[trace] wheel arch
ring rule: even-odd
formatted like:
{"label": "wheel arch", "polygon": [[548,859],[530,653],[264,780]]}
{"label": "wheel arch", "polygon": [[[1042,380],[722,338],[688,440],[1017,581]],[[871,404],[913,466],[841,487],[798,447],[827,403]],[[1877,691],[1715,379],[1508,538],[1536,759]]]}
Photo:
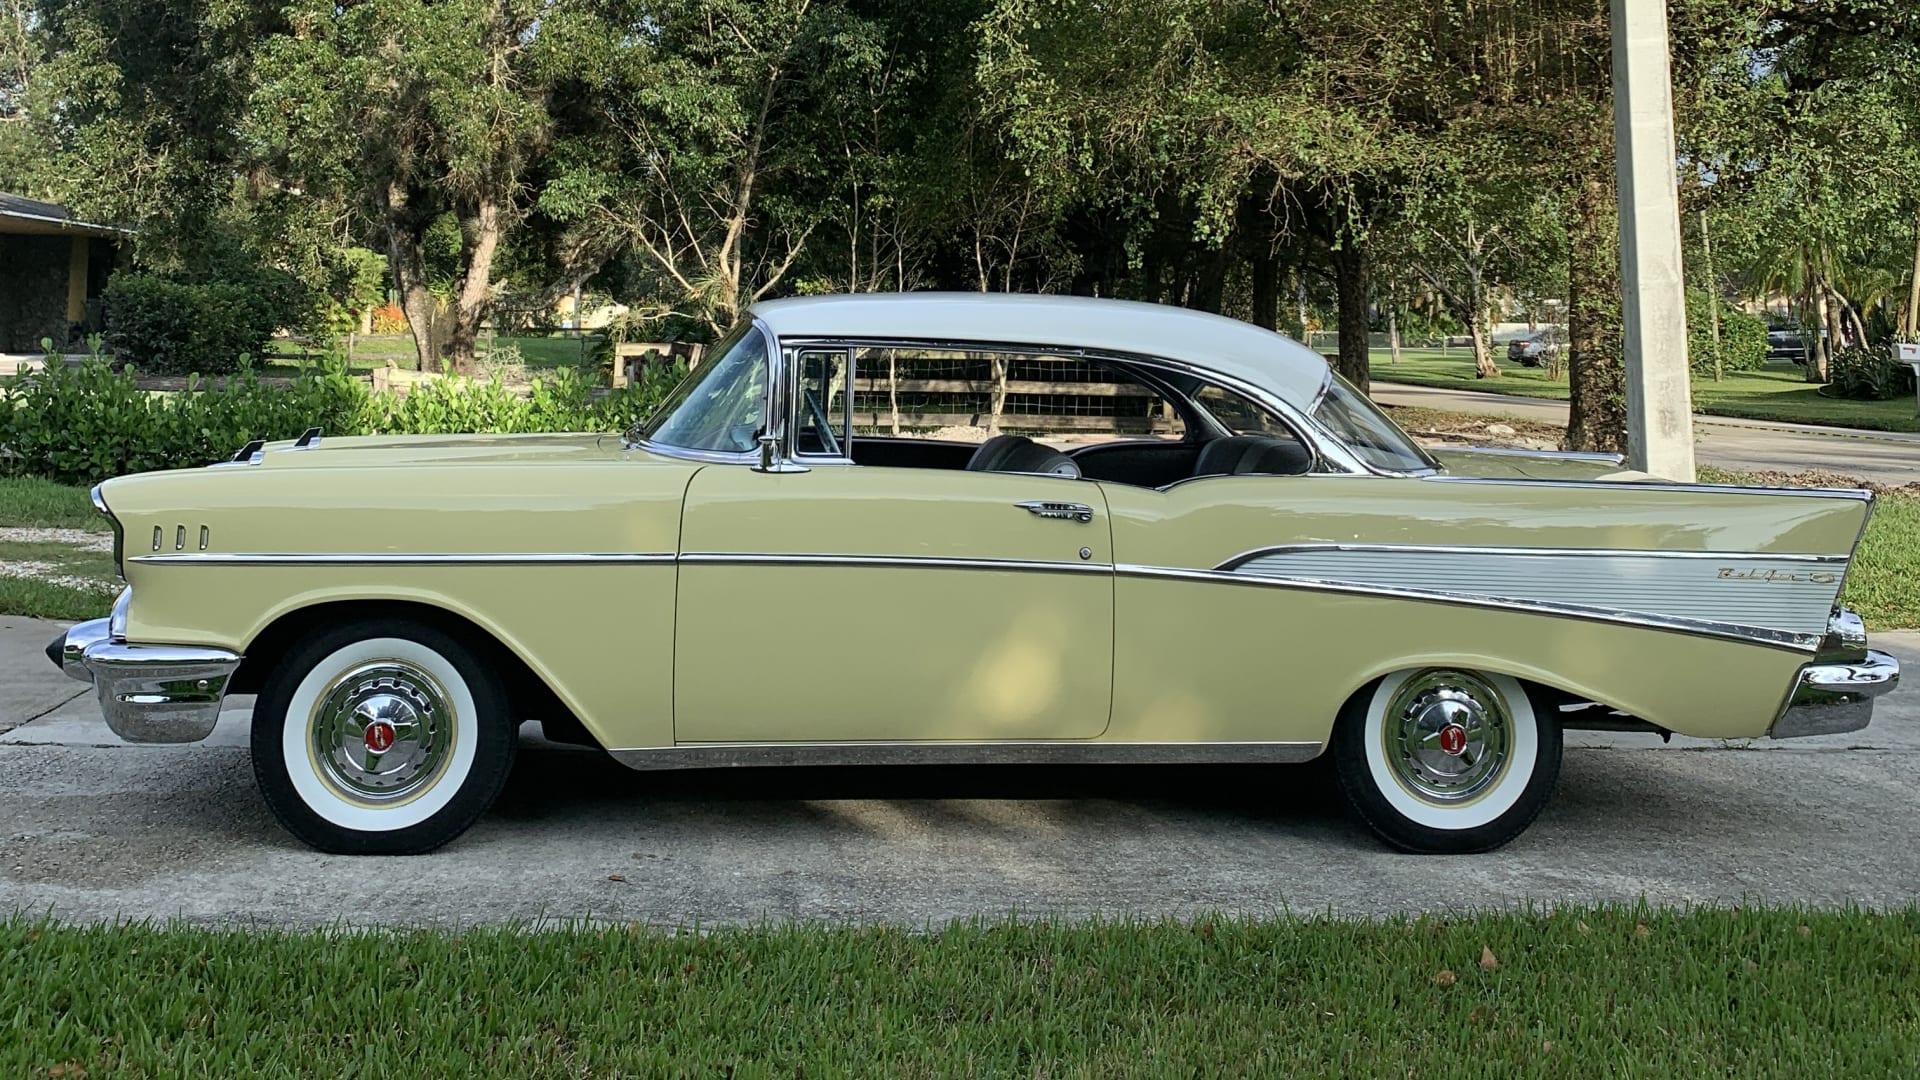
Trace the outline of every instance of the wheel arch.
{"label": "wheel arch", "polygon": [[269,672],[282,661],[301,639],[320,627],[358,620],[391,619],[411,621],[434,627],[474,647],[499,675],[517,720],[538,720],[547,738],[557,741],[603,748],[574,711],[528,661],[491,629],[450,608],[421,600],[383,598],[325,600],[294,606],[278,614],[248,641],[230,686],[230,693],[257,693]]}
{"label": "wheel arch", "polygon": [[[1364,674],[1343,697],[1338,717],[1343,717],[1385,677],[1403,670],[1444,667],[1512,677],[1528,692],[1535,708],[1560,719],[1559,706],[1567,703],[1590,702],[1630,717],[1638,716],[1620,700],[1558,673],[1511,659],[1464,652],[1434,652],[1392,658],[1365,669]],[[1663,730],[1648,722],[1648,730]]]}

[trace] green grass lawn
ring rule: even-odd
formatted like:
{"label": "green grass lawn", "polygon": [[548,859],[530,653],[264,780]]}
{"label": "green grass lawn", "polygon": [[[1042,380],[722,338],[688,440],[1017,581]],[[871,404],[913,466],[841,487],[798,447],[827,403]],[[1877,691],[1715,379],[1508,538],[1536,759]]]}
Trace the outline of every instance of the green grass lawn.
{"label": "green grass lawn", "polygon": [[[492,340],[494,349],[517,348],[523,364],[530,369],[548,369],[580,366],[583,359],[583,340],[578,338],[537,336],[521,337],[500,336]],[[405,370],[418,370],[418,361],[413,338],[407,335],[384,335],[355,339],[350,368],[362,372],[392,364]],[[298,364],[297,356],[311,355],[312,350],[297,342],[280,338],[271,344],[265,358],[267,368],[293,370]],[[584,340],[585,350],[590,351],[601,338],[590,333]],[[483,354],[490,346],[484,336],[479,344]],[[346,347],[342,338],[341,349]]]}
{"label": "green grass lawn", "polygon": [[728,1076],[737,1077],[1490,1076],[1785,1077],[1912,1075],[1920,1045],[1920,911],[1828,913],[1755,909],[1666,912],[1612,908],[1375,921],[1207,918],[1194,923],[960,923],[936,932],[797,926],[670,934],[635,928],[291,933],[129,925],[74,929],[18,919],[0,925],[1,1076],[157,1076]]}
{"label": "green grass lawn", "polygon": [[[1804,381],[1797,366],[1782,360],[1755,372],[1729,374],[1721,383],[1696,377],[1693,383],[1694,411],[1703,414],[1893,431],[1920,432],[1914,399],[1908,397],[1876,403],[1822,397],[1817,387]],[[1477,379],[1469,350],[1402,350],[1402,361],[1394,365],[1386,349],[1372,352],[1371,375],[1375,380],[1566,401],[1569,389],[1564,378],[1549,381],[1543,369],[1531,369],[1505,362],[1503,350],[1498,356],[1503,374],[1497,379]]]}

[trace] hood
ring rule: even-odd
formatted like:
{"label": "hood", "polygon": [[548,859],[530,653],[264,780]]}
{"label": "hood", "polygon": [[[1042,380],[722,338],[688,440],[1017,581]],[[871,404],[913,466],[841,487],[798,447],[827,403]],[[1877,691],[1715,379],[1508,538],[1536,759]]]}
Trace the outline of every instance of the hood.
{"label": "hood", "polygon": [[1439,449],[1430,447],[1427,451],[1439,461],[1447,475],[1504,479],[1631,482],[1657,480],[1652,475],[1624,468],[1617,456],[1566,452],[1460,448]]}

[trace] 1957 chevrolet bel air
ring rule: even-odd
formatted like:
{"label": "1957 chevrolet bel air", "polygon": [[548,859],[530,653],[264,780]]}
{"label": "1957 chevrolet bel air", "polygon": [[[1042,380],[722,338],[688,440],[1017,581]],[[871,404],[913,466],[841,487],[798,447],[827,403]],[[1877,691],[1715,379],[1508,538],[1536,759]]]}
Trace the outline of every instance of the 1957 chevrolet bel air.
{"label": "1957 chevrolet bel air", "polygon": [[509,773],[522,720],[540,720],[549,737],[597,746],[637,769],[826,763],[1301,762],[1329,752],[1352,809],[1387,842],[1418,852],[1485,851],[1519,834],[1551,796],[1566,728],[1599,727],[1723,738],[1827,734],[1862,728],[1899,671],[1836,601],[1872,504],[1868,492],[1664,484],[1596,454],[1425,452],[1308,349],[1258,327],[1175,308],[1078,298],[913,294],[825,297],[758,304],[647,422],[622,435],[324,438],[250,446],[214,467],[117,478],[97,488],[127,586],[109,618],[76,626],[48,651],[75,677],[95,683],[108,725],[129,741],[194,742],[211,732],[226,694],[255,693],[251,754],[265,801],[299,839],[329,852],[425,852],[456,837],[488,809]]}

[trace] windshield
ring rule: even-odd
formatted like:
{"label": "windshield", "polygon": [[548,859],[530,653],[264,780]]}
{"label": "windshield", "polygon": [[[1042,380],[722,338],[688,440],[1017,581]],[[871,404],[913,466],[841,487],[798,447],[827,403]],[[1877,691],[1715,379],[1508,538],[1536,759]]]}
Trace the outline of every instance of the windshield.
{"label": "windshield", "polygon": [[1372,468],[1392,472],[1410,472],[1437,468],[1437,463],[1415,444],[1413,440],[1364,395],[1336,372],[1332,372],[1330,383],[1311,414]]}
{"label": "windshield", "polygon": [[753,450],[764,424],[768,384],[768,357],[765,339],[749,321],[739,325],[711,350],[709,358],[678,385],[638,432],[640,439],[665,446],[713,452],[743,452]]}

